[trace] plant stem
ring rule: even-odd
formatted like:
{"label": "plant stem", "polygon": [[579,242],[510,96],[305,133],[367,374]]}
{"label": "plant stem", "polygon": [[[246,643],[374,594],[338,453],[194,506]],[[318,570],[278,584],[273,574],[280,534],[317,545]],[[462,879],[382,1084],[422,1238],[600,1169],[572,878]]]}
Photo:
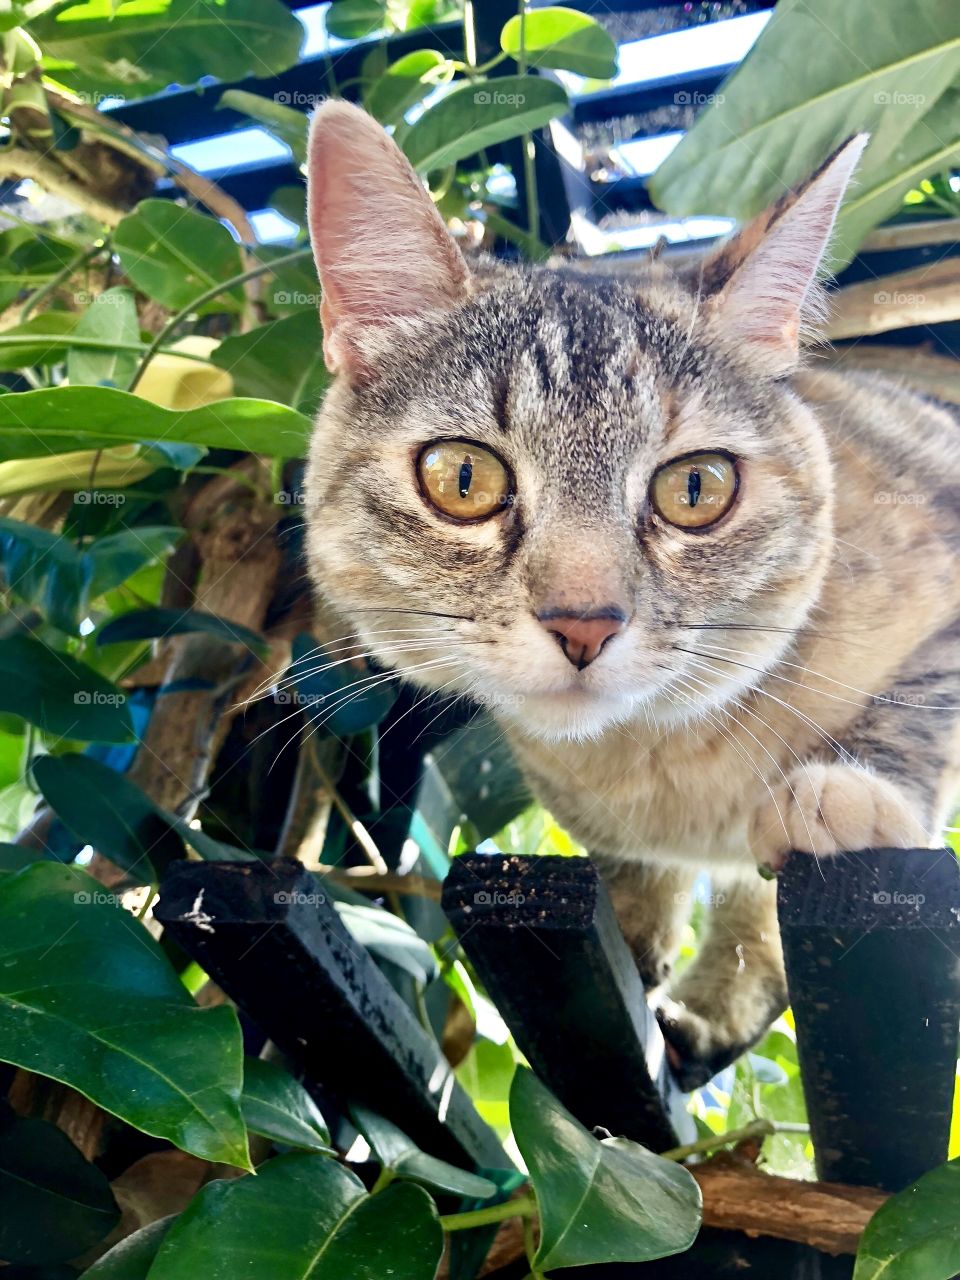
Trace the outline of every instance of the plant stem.
{"label": "plant stem", "polygon": [[530,1195],[510,1200],[488,1207],[457,1214],[440,1216],[441,1227],[446,1231],[456,1231],[500,1222],[515,1217],[529,1218],[536,1213],[537,1208],[535,1196]]}
{"label": "plant stem", "polygon": [[395,1178],[395,1171],[387,1166],[383,1166],[371,1190],[371,1195],[375,1195],[387,1187]]}
{"label": "plant stem", "polygon": [[173,316],[150,344],[127,388],[131,393],[135,390],[149,363],[177,329],[194,311],[219,295],[262,275],[269,274],[290,263],[312,256],[312,248],[306,247],[237,274],[200,294]]}
{"label": "plant stem", "polygon": [[[535,164],[535,144],[533,135],[529,132],[522,134],[521,143],[523,151],[524,180],[527,208],[528,233],[534,242],[539,242],[540,234],[540,226],[539,203]],[[526,75],[528,71],[526,47],[526,25],[527,9],[526,0],[519,0],[520,42],[518,68],[520,75]]]}
{"label": "plant stem", "polygon": [[809,1126],[805,1124],[772,1121],[765,1119],[757,1119],[740,1128],[705,1137],[695,1141],[660,1153],[662,1158],[674,1161],[682,1161],[691,1155],[711,1151],[723,1146],[737,1143],[751,1138],[766,1137],[778,1133],[809,1133]]}
{"label": "plant stem", "polygon": [[21,308],[20,321],[24,323],[35,308],[61,284],[105,248],[103,239],[86,246],[59,271],[29,296]]}

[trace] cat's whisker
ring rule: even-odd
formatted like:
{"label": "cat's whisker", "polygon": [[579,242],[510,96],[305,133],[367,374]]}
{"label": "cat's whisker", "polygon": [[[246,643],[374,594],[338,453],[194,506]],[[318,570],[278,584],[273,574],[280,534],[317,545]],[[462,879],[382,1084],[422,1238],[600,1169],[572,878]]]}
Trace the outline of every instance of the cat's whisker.
{"label": "cat's whisker", "polygon": [[352,608],[350,613],[378,613],[433,617],[460,620],[472,622],[477,621],[473,615],[417,609],[401,608],[390,608],[378,606],[376,607]]}
{"label": "cat's whisker", "polygon": [[[927,710],[953,711],[960,710],[957,705],[935,705],[912,703],[890,698],[861,689],[817,671],[804,664],[781,660],[778,664],[796,669],[816,678],[861,695],[876,704]],[[678,646],[672,646],[682,652],[695,653],[700,656],[731,663],[799,686],[817,695],[827,697],[859,707],[864,706],[861,702],[840,697],[824,690],[817,690],[804,681],[797,681],[779,675],[773,670],[768,671],[743,663],[739,663],[723,656],[727,653],[735,653],[753,656],[749,651],[738,650],[728,646],[714,646],[707,644],[707,648],[715,650],[715,653],[704,654],[698,651],[682,649]]]}
{"label": "cat's whisker", "polygon": [[687,702],[704,716],[747,764],[758,779],[765,787],[780,820],[786,839],[790,840],[789,830],[773,789],[763,772],[747,750],[745,746],[737,741],[735,736],[719,720],[709,709],[703,706],[696,689],[688,683],[685,678],[677,677],[694,696],[685,695]]}

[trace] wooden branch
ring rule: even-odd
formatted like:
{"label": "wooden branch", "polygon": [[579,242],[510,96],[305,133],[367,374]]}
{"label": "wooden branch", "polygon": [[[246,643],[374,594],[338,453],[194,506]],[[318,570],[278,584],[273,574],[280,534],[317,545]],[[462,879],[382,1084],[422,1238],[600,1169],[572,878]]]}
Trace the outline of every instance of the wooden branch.
{"label": "wooden branch", "polygon": [[393,893],[424,898],[437,902],[441,901],[443,885],[441,881],[414,874],[382,873],[372,866],[362,866],[343,868],[326,864],[321,864],[314,868],[318,873],[328,877],[335,883],[357,891],[378,894]]}
{"label": "wooden branch", "polygon": [[60,197],[82,209],[98,221],[111,228],[115,227],[126,214],[128,210],[105,200],[72,178],[55,162],[40,154],[18,146],[12,146],[0,152],[0,178],[30,179],[50,194]]}
{"label": "wooden branch", "polygon": [[831,316],[825,335],[831,340],[857,337],[910,327],[960,319],[960,258],[945,258],[922,266],[878,278],[874,277],[840,289],[831,296]]}
{"label": "wooden branch", "polygon": [[860,253],[926,246],[960,241],[960,219],[954,218],[926,219],[877,228],[867,236],[860,249]]}
{"label": "wooden branch", "polygon": [[856,343],[851,345],[820,349],[816,356],[839,372],[854,371],[877,372],[901,381],[913,389],[951,403],[960,404],[960,363],[955,358],[935,353],[927,347],[909,347],[890,344],[879,345]]}

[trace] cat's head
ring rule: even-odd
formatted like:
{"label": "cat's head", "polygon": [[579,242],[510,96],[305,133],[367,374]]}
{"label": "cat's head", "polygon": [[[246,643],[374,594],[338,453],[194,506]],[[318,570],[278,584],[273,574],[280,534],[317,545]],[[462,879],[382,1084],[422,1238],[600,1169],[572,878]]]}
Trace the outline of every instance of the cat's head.
{"label": "cat's head", "polygon": [[[817,302],[816,272],[863,138],[847,143],[814,177],[748,226],[685,279],[660,268],[616,279],[568,270],[468,265],[416,176],[382,128],[355,107],[329,102],[315,113],[309,144],[309,219],[323,293],[324,351],[335,378],[318,418],[308,473],[309,562],[316,586],[370,653],[423,687],[467,693],[540,737],[590,736],[639,714],[662,723],[692,718],[748,686],[780,656],[816,601],[828,555],[832,490],[830,466],[821,429],[790,388],[800,334]],[[702,655],[717,648],[727,656],[706,663]]]}

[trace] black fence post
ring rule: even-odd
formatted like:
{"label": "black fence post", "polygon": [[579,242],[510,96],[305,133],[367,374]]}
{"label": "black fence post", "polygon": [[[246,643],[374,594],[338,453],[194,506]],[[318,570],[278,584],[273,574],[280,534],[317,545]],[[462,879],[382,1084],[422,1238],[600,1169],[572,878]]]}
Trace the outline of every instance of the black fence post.
{"label": "black fence post", "polygon": [[796,1020],[799,1059],[820,1178],[898,1190],[946,1159],[954,1091],[960,1011],[960,868],[951,850],[901,850],[879,849],[820,859],[794,853],[780,878],[778,905],[791,1002]]}
{"label": "black fence post", "polygon": [[546,856],[465,855],[455,859],[444,885],[443,906],[469,959],[535,1073],[588,1129],[599,1126],[660,1151],[689,1139],[694,1125],[670,1079],[661,1034],[647,1003],[637,969],[596,868],[587,859]]}
{"label": "black fence post", "polygon": [[155,915],[176,940],[280,1049],[302,1065],[308,1077],[343,1100],[364,1103],[398,1124],[423,1150],[452,1162],[496,1168],[511,1167],[498,1138],[479,1116],[432,1037],[428,1036],[365,950],[351,937],[317,880],[297,861],[282,860],[269,863],[176,863],[166,875]]}

